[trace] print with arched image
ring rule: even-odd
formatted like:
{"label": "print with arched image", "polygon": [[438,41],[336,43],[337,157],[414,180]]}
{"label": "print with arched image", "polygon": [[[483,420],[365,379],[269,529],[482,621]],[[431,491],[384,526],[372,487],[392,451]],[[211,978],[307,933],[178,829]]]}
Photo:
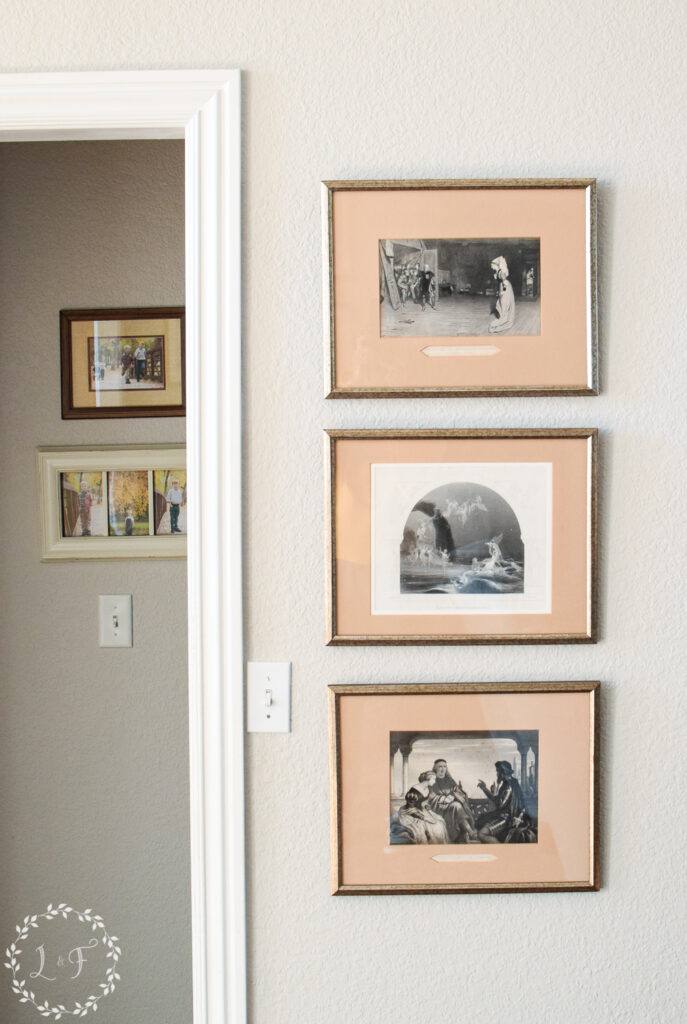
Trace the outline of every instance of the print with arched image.
{"label": "print with arched image", "polygon": [[519,522],[510,504],[494,490],[483,485],[470,482],[456,482],[443,485],[432,490],[418,500],[408,515],[400,545],[400,590],[402,594],[524,594],[524,576],[525,554]]}

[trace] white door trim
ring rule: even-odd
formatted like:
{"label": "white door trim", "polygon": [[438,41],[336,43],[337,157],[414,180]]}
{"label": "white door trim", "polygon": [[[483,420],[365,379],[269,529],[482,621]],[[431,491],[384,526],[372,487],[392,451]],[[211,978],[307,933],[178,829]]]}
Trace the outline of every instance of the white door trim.
{"label": "white door trim", "polygon": [[0,141],[149,138],[184,138],[186,155],[186,294],[189,637],[190,774],[194,1024],[246,1024],[242,596],[241,535],[240,168],[240,72],[233,70],[0,74]]}

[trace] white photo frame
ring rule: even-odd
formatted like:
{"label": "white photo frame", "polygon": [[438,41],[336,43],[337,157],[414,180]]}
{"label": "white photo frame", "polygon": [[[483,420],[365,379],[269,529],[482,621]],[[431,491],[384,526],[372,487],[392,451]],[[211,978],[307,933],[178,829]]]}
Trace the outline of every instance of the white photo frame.
{"label": "white photo frame", "polygon": [[170,535],[152,533],[152,523],[147,536],[64,536],[63,524],[62,475],[68,473],[106,473],[134,471],[146,471],[149,477],[148,492],[152,500],[152,475],[155,470],[186,470],[186,447],[160,444],[146,447],[137,445],[121,447],[104,446],[61,449],[46,447],[37,449],[37,461],[41,531],[41,561],[63,561],[103,559],[129,560],[143,558],[185,558],[187,551],[186,534]]}
{"label": "white photo frame", "polygon": [[237,69],[0,74],[0,141],[184,138],[186,163],[185,179],[187,468],[190,497],[188,555],[189,658],[188,667],[193,989],[193,1024],[245,1024],[247,1017],[245,886],[242,531],[241,460],[241,73]]}

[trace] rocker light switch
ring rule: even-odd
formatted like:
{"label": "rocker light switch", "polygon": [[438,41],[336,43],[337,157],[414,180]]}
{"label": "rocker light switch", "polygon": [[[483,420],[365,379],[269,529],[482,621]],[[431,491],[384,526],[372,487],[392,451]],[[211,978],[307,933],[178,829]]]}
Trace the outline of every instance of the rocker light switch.
{"label": "rocker light switch", "polygon": [[132,595],[99,595],[99,646],[104,647],[132,647]]}
{"label": "rocker light switch", "polygon": [[247,669],[247,732],[276,732],[285,733],[290,732],[290,704],[291,662],[248,662]]}

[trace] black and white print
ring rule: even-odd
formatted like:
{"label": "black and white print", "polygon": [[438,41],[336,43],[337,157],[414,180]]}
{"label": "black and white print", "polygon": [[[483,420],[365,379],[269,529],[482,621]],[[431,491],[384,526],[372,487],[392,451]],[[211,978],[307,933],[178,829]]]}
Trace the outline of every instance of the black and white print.
{"label": "black and white print", "polygon": [[540,307],[541,285],[540,238],[441,239],[381,239],[379,245],[381,335],[385,337],[515,335],[539,335],[541,331]]}
{"label": "black and white print", "polygon": [[400,549],[400,593],[516,594],[524,592],[524,546],[518,519],[508,502],[494,490],[473,482],[454,482],[432,490],[414,505],[405,524]]}
{"label": "black and white print", "polygon": [[418,463],[372,464],[371,560],[372,614],[503,614],[549,612],[551,596],[552,464],[533,463]]}
{"label": "black and white print", "polygon": [[393,846],[427,844],[450,845],[486,845],[536,843],[538,838],[539,735],[537,730],[507,731],[391,732],[390,737],[390,842]]}

